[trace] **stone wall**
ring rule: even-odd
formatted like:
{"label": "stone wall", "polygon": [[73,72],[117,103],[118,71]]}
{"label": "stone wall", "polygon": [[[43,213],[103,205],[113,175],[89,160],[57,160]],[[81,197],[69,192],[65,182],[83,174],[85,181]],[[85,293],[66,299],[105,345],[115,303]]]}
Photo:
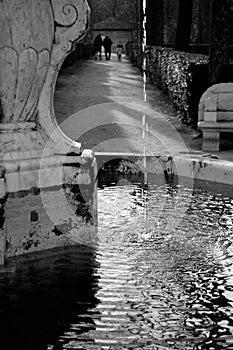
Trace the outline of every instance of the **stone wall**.
{"label": "stone wall", "polygon": [[118,1],[110,0],[88,0],[91,10],[91,18],[90,31],[89,33],[91,41],[93,42],[95,36],[100,33],[104,36],[107,35],[112,39],[113,43],[113,52],[115,47],[120,42],[125,48],[127,43],[129,42],[133,43],[135,47],[138,47],[139,41],[141,45],[141,0],[116,0]]}
{"label": "stone wall", "polygon": [[[17,181],[13,173],[8,175],[8,188],[5,195],[5,199],[2,205],[2,219],[4,216],[5,240],[5,260],[27,253],[36,252],[62,246],[78,244],[90,244],[93,242],[96,229],[96,205],[93,194],[95,191],[94,169],[91,163],[94,160],[87,157],[85,163],[83,158],[79,157],[66,157],[67,164],[64,166],[47,168],[38,170],[32,170],[30,174],[24,174],[24,185],[21,179],[21,188]],[[33,180],[33,175],[40,178],[37,186],[33,187],[28,184]],[[21,177],[20,172],[17,177]]]}
{"label": "stone wall", "polygon": [[[124,28],[129,28],[133,31],[137,25],[137,12],[138,0],[90,0],[88,1],[91,11],[91,29],[95,29],[98,24],[102,23],[103,28],[106,26],[114,27],[120,29],[124,26]],[[109,19],[112,19],[112,23],[109,23]]]}

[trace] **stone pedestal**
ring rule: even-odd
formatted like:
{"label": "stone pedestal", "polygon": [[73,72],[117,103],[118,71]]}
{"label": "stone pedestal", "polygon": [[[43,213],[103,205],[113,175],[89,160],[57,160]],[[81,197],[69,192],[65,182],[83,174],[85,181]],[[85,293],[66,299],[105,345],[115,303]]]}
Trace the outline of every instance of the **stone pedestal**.
{"label": "stone pedestal", "polygon": [[226,132],[233,132],[233,98],[232,100],[233,92],[233,83],[221,83],[210,86],[202,96],[199,103],[198,124],[203,133],[203,143],[202,147],[203,151],[220,151],[220,134]]}
{"label": "stone pedestal", "polygon": [[65,58],[71,50],[74,42],[83,38],[87,30],[90,12],[86,0],[3,0],[0,4],[0,104],[0,228],[0,263],[4,264],[6,259],[22,254],[74,243],[91,244],[96,231],[96,170],[95,157],[91,151],[83,151],[81,145],[65,136],[59,128],[56,121],[53,104],[54,91],[58,73]]}
{"label": "stone pedestal", "polygon": [[219,131],[215,131],[206,129],[204,130],[203,131],[203,143],[202,148],[204,151],[207,150],[210,152],[213,151],[211,152],[219,151],[220,145],[219,146],[220,140],[220,133]]}

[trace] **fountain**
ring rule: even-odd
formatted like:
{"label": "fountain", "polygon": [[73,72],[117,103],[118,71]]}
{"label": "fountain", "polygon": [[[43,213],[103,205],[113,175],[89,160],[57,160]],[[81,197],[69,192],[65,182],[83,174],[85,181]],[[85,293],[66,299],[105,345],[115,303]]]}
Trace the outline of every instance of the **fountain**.
{"label": "fountain", "polygon": [[75,243],[89,243],[96,229],[96,203],[95,199],[96,189],[95,183],[96,171],[95,158],[92,151],[82,149],[82,145],[66,137],[56,123],[53,104],[54,90],[59,70],[65,58],[72,49],[73,42],[82,39],[88,28],[90,10],[86,0],[19,0],[2,0],[0,6],[0,28],[2,34],[0,40],[0,162],[0,263],[4,264],[7,259],[23,254]]}

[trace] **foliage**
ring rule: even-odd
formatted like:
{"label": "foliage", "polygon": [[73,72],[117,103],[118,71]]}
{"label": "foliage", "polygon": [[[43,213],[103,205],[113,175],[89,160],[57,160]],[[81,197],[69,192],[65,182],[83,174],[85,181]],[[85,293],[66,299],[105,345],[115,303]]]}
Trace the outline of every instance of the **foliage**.
{"label": "foliage", "polygon": [[197,124],[198,104],[201,96],[208,86],[208,57],[203,55],[189,53],[177,51],[169,48],[155,47],[148,47],[146,52],[147,64],[147,74],[151,82],[155,84],[167,94],[180,113],[180,117],[185,123],[195,125]]}

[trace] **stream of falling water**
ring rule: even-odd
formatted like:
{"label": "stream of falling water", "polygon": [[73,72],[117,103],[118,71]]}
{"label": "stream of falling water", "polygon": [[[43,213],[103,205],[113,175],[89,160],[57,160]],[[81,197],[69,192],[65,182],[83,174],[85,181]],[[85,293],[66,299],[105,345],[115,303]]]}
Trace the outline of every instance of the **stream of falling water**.
{"label": "stream of falling water", "polygon": [[[143,70],[143,100],[146,104],[147,100],[146,87],[147,82],[146,69],[146,57],[145,53],[147,41],[146,22],[146,16],[147,0],[143,0],[143,33],[142,44],[143,62],[142,66]],[[147,121],[146,120],[146,115],[144,114],[142,118],[142,128],[143,132],[142,136],[143,140],[143,155],[144,185],[147,186],[148,184],[147,163],[147,139],[149,130],[149,126]],[[144,209],[144,228],[146,234],[147,232],[147,208],[146,204],[147,202],[146,193],[147,193],[143,188],[142,191],[142,198],[145,204]]]}

